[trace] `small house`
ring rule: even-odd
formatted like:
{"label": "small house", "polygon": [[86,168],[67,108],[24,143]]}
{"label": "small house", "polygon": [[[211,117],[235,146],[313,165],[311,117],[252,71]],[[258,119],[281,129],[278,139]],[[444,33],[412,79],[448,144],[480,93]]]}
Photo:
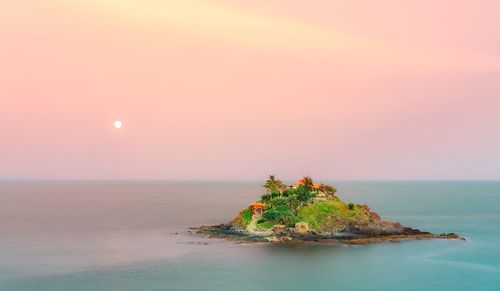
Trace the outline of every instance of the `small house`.
{"label": "small house", "polygon": [[259,202],[255,202],[250,205],[252,216],[253,218],[261,216],[265,208],[265,206],[263,203]]}
{"label": "small house", "polygon": [[303,178],[301,179],[300,179],[295,183],[291,186],[294,188],[296,188],[300,186],[300,185],[304,185],[305,181],[305,179]]}

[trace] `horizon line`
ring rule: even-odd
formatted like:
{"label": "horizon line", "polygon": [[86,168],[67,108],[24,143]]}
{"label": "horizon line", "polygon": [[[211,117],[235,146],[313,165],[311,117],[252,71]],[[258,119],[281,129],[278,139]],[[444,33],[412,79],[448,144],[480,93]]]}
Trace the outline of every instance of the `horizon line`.
{"label": "horizon line", "polygon": [[[258,182],[265,181],[265,179],[242,179],[244,178],[236,179],[193,179],[38,179],[34,178],[4,179],[0,178],[0,182]],[[334,179],[328,178],[326,179],[314,179],[320,181],[356,182],[500,182],[500,179]],[[297,179],[281,179],[284,181],[294,181]]]}

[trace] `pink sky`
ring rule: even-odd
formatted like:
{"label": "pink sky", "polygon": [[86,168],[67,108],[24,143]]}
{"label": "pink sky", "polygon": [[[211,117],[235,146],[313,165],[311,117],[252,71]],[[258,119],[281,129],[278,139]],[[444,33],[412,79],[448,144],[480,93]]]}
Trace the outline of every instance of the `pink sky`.
{"label": "pink sky", "polygon": [[[46,0],[6,0],[0,12],[0,178],[29,177],[39,179],[262,179],[271,172],[288,180],[307,175],[323,179],[500,179],[500,42],[499,1],[331,1],[229,1]],[[115,119],[123,120],[123,128],[116,130],[112,126]]]}

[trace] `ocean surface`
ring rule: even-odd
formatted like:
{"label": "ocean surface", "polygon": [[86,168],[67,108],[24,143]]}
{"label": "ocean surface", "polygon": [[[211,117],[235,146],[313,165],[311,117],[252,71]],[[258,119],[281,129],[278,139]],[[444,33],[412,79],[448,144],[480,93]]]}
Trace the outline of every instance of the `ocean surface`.
{"label": "ocean surface", "polygon": [[500,182],[433,182],[357,182],[333,181],[339,190],[338,196],[349,202],[366,203],[385,219],[433,232],[456,232],[466,237],[468,241],[442,240],[412,241],[359,246],[321,245],[287,245],[243,244],[199,237],[189,232],[189,227],[205,224],[216,224],[230,220],[263,191],[258,182],[0,182],[0,290],[72,290],[311,290],[500,290]]}

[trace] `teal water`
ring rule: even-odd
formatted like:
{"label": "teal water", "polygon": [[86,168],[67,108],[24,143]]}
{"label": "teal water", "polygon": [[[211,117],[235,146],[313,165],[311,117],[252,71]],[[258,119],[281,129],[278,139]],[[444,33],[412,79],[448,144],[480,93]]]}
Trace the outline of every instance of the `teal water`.
{"label": "teal water", "polygon": [[325,246],[296,245],[284,246],[236,243],[198,237],[188,232],[188,227],[227,221],[261,192],[259,183],[249,182],[0,182],[0,290],[264,290],[500,290],[500,182],[337,182],[339,196],[346,201],[368,204],[384,218],[432,232],[457,232],[467,237],[468,241],[439,240],[415,241],[359,246]]}

